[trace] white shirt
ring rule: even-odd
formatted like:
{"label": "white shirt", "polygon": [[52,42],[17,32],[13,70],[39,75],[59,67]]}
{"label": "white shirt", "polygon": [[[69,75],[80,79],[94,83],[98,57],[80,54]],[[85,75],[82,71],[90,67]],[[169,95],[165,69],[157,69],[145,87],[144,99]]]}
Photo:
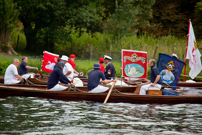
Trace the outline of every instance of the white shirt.
{"label": "white shirt", "polygon": [[73,78],[74,74],[74,70],[72,66],[70,66],[72,65],[67,62],[64,67],[63,70],[64,75],[65,74],[69,71],[71,71],[71,74],[70,74],[66,77],[71,79],[70,82]]}
{"label": "white shirt", "polygon": [[17,75],[18,75],[17,67],[13,64],[10,64],[6,70],[4,77],[4,82],[8,81],[9,80],[16,80],[18,79],[14,76]]}

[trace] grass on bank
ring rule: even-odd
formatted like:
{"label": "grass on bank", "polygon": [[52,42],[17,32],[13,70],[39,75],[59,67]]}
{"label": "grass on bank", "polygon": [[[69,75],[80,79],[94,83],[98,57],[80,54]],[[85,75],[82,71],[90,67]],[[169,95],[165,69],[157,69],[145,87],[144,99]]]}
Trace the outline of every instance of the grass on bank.
{"label": "grass on bank", "polygon": [[[99,59],[95,60],[84,60],[79,59],[75,60],[76,65],[76,69],[78,72],[82,72],[87,76],[90,71],[93,70],[93,64],[99,62]],[[21,63],[21,58],[23,58],[19,56],[17,57],[0,56],[0,75],[4,75],[5,73],[6,68],[11,64],[14,58],[18,58],[20,61]],[[41,58],[34,58],[28,57],[28,65],[31,66],[37,67],[41,70],[42,60]],[[113,64],[116,70],[116,77],[121,77],[121,61],[112,61]],[[190,74],[189,73],[190,69],[188,65],[187,64],[186,75]],[[150,72],[150,68],[148,68],[148,77],[147,77],[149,80]],[[37,71],[35,70],[29,70],[29,72],[33,72],[37,73]],[[202,79],[200,78],[196,78],[196,80],[201,81],[202,81]],[[189,80],[190,78],[191,77],[186,77],[186,80]],[[200,72],[199,77],[202,76],[202,72]],[[181,74],[184,74],[184,69],[183,69]],[[183,80],[183,76],[182,77],[181,75],[180,80]],[[48,74],[50,73],[43,72],[43,74]],[[106,66],[106,64],[103,65]]]}

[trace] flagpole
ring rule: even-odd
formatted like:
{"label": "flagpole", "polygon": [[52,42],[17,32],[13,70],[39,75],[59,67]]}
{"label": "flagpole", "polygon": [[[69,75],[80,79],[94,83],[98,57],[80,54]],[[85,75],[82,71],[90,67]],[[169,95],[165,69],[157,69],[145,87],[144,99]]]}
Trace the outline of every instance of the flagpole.
{"label": "flagpole", "polygon": [[185,61],[184,73],[184,77],[183,81],[185,81],[186,68],[187,58],[186,60],[188,46],[189,39],[190,27],[191,19],[189,19],[189,25],[187,39],[187,44],[186,48]]}

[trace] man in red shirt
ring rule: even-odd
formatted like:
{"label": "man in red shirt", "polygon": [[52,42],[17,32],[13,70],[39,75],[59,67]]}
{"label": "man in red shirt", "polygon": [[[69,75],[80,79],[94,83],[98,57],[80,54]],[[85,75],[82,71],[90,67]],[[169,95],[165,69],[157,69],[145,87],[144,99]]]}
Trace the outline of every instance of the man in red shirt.
{"label": "man in red shirt", "polygon": [[70,55],[70,60],[67,62],[71,64],[74,70],[76,69],[76,66],[74,62],[76,56],[73,54]]}
{"label": "man in red shirt", "polygon": [[103,64],[104,60],[105,59],[101,57],[99,60],[100,62],[99,63],[101,68],[99,70],[103,72],[104,73],[105,68]]}
{"label": "man in red shirt", "polygon": [[74,76],[83,75],[82,71],[81,73],[80,73],[75,70],[76,68],[76,66],[74,62],[76,56],[73,54],[70,55],[70,60],[68,62],[72,67],[74,70]]}

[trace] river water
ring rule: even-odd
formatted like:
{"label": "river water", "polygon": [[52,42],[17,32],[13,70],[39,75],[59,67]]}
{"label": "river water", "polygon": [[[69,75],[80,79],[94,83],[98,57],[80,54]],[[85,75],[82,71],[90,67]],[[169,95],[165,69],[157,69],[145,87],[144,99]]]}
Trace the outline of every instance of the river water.
{"label": "river water", "polygon": [[70,101],[72,102],[66,102],[58,100],[54,100],[32,97],[9,97],[5,98],[0,98],[0,134],[27,135],[34,135],[38,134],[49,135],[106,135],[110,134],[117,135],[159,135],[163,134],[168,135],[191,135],[202,134],[202,104],[177,104],[173,105],[163,104],[141,104],[119,103],[108,103],[104,105],[101,103],[82,101],[78,102]]}

